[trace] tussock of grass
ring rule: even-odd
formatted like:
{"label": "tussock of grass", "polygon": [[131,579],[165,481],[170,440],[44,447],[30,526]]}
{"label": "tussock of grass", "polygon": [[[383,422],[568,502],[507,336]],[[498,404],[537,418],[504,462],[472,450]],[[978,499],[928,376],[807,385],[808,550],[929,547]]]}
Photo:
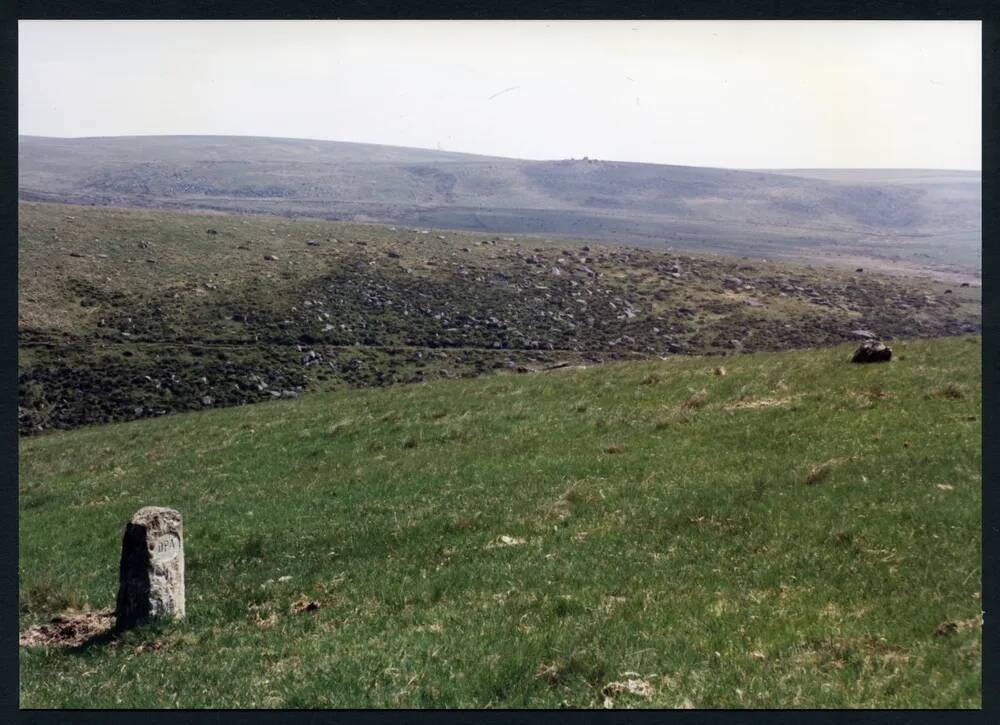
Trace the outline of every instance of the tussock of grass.
{"label": "tussock of grass", "polygon": [[[865,368],[844,362],[849,348],[729,357],[726,378],[710,378],[704,359],[615,364],[568,372],[461,380],[383,390],[357,390],[44,435],[20,441],[20,631],[85,601],[102,610],[114,603],[122,528],[135,509],[145,505],[172,505],[184,514],[188,619],[137,631],[86,651],[20,649],[20,694],[23,707],[604,707],[701,708],[979,708],[981,629],[965,623],[980,615],[981,417],[979,347],[953,339],[893,343],[907,358],[891,366]],[[733,413],[723,402],[801,397],[808,403]],[[867,410],[845,404],[845,391],[892,391]],[[699,378],[721,404],[683,408]],[[949,380],[967,393],[944,403],[925,395]],[[661,379],[655,389],[639,387],[653,373]]]}
{"label": "tussock of grass", "polygon": [[940,386],[936,386],[929,391],[927,395],[928,399],[933,399],[938,398],[952,400],[960,400],[966,397],[966,393],[962,386],[954,383],[948,383]]}
{"label": "tussock of grass", "polygon": [[50,573],[44,573],[28,577],[27,581],[22,580],[20,599],[20,609],[22,613],[36,614],[41,613],[54,613],[69,609],[81,609],[85,600],[79,593],[70,589]]}
{"label": "tussock of grass", "polygon": [[702,389],[694,393],[681,404],[681,408],[685,410],[696,410],[705,407],[708,403],[708,396],[706,390]]}
{"label": "tussock of grass", "polygon": [[327,434],[332,437],[341,434],[349,429],[353,422],[351,419],[344,419],[328,427]]}
{"label": "tussock of grass", "polygon": [[834,470],[846,464],[856,460],[855,455],[850,457],[834,458],[817,465],[811,467],[805,477],[805,484],[812,485],[824,482],[827,480]]}
{"label": "tussock of grass", "polygon": [[256,559],[262,558],[265,554],[265,540],[264,536],[258,533],[252,533],[245,538],[242,549],[242,553],[245,558]]}

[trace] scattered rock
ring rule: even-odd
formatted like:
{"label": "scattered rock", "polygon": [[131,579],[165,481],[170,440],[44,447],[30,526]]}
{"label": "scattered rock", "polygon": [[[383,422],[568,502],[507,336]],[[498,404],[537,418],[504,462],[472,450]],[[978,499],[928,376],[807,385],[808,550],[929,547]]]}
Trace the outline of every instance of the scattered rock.
{"label": "scattered rock", "polygon": [[268,255],[264,255],[264,260],[267,261],[277,261],[280,259],[276,256],[271,254],[266,254]]}
{"label": "scattered rock", "polygon": [[507,535],[500,535],[499,537],[486,545],[486,549],[510,547],[523,545],[527,543],[526,539]]}

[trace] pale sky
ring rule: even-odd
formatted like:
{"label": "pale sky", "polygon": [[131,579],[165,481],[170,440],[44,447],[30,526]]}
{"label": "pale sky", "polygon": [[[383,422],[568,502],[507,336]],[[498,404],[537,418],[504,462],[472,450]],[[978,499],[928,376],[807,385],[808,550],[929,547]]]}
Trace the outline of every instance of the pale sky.
{"label": "pale sky", "polygon": [[590,158],[733,168],[855,167],[981,169],[981,24],[977,21],[237,21],[20,21],[19,26],[19,132],[25,134],[71,137],[162,134],[213,134],[274,136],[388,144],[536,159]]}

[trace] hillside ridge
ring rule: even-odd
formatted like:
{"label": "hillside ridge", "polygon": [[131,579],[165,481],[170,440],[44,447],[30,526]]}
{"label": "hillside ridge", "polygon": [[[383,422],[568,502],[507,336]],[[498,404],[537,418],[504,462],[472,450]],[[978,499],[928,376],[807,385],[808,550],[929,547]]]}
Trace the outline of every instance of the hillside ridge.
{"label": "hillside ridge", "polygon": [[22,199],[132,207],[201,209],[417,225],[448,229],[589,239],[656,248],[668,245],[695,251],[852,264],[862,257],[884,266],[909,265],[937,273],[977,274],[981,265],[981,182],[974,176],[929,170],[910,173],[863,170],[820,170],[801,176],[778,170],[755,171],[591,159],[529,160],[350,142],[223,136],[165,136],[62,139],[20,136],[19,141],[19,193]]}

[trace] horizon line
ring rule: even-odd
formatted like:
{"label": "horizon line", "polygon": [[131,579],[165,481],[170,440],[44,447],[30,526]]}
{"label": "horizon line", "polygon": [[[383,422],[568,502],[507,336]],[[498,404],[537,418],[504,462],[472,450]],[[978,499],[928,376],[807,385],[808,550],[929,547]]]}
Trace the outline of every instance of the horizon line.
{"label": "horizon line", "polygon": [[375,146],[489,158],[545,162],[575,160],[602,161],[616,163],[629,163],[754,172],[786,171],[860,170],[865,171],[944,171],[982,173],[982,167],[972,168],[917,166],[807,166],[753,167],[723,166],[704,164],[681,164],[651,161],[638,161],[584,156],[557,158],[534,158],[511,156],[502,156],[490,153],[474,152],[375,142],[283,136],[273,136],[253,134],[215,133],[165,133],[63,136],[19,132],[18,139],[26,137],[33,138],[67,140],[73,141],[103,139],[158,138],[228,138],[265,139]]}

